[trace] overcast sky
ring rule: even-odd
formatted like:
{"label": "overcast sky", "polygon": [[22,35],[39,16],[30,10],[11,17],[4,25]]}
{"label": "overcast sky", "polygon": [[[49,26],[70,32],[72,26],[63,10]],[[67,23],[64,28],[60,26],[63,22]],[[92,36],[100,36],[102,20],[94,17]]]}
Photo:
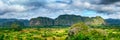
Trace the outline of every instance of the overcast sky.
{"label": "overcast sky", "polygon": [[64,14],[71,14],[85,16],[89,16],[91,17],[96,16],[100,16],[106,19],[107,18],[109,18],[120,19],[120,0],[0,0],[0,18],[10,18],[25,19],[29,19],[41,16],[44,17],[56,18],[58,16]]}

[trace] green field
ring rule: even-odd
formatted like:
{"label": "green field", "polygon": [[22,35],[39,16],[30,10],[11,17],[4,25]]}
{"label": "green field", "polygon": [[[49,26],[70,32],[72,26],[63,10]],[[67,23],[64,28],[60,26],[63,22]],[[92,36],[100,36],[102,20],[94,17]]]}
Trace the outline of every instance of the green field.
{"label": "green field", "polygon": [[[68,36],[68,32],[70,29],[70,27],[45,27],[47,28],[42,27],[40,28],[23,28],[19,31],[17,31],[7,28],[0,28],[0,40],[66,40],[66,39]],[[81,40],[78,38],[82,37],[81,38],[83,37],[84,38],[85,36],[85,39],[86,40],[86,35],[87,35],[88,38],[92,38],[87,40],[93,40],[91,39],[96,40],[96,39],[103,40],[120,40],[120,29],[118,28],[88,28],[91,30],[95,30],[95,32],[93,31],[94,32],[90,32],[95,34],[89,34],[89,33],[84,35],[83,36],[79,35],[81,36],[78,35],[72,38],[76,38],[76,37],[79,39],[70,39],[73,40]],[[103,35],[108,35],[104,37],[105,36],[100,36]],[[88,33],[84,31],[82,31],[85,33]],[[97,30],[98,33],[96,33]],[[81,39],[83,40],[84,40],[84,39]]]}
{"label": "green field", "polygon": [[4,29],[4,31],[1,27],[2,30],[0,32],[0,40],[65,40],[66,36],[67,38],[67,33],[69,32],[67,32],[69,28],[67,27],[65,28],[24,28],[20,31],[15,31],[8,29]]}

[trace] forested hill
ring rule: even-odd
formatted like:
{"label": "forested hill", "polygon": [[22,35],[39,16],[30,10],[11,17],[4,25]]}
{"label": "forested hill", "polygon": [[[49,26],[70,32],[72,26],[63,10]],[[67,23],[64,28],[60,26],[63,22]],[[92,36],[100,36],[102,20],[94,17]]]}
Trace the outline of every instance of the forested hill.
{"label": "forested hill", "polygon": [[103,18],[99,16],[93,17],[85,17],[77,15],[61,15],[59,16],[55,19],[53,19],[45,17],[32,18],[30,21],[30,25],[33,26],[47,26],[45,25],[49,26],[53,25],[62,26],[69,26],[73,24],[82,22],[87,24],[90,25],[101,25],[105,24],[105,22]]}
{"label": "forested hill", "polygon": [[120,19],[103,19],[103,18],[99,16],[93,17],[86,17],[78,15],[69,15],[65,14],[67,15],[61,15],[54,19],[46,17],[41,17],[33,18],[30,20],[16,19],[0,19],[0,26],[9,26],[13,23],[15,23],[19,24],[23,26],[69,26],[73,24],[82,22],[87,24],[88,25],[96,25],[94,26],[99,25],[107,25],[105,24],[110,25],[120,25]]}

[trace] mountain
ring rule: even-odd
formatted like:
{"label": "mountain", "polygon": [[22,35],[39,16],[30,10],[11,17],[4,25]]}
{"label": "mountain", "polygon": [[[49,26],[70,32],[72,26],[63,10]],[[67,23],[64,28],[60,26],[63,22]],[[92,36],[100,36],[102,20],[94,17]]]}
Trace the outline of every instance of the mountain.
{"label": "mountain", "polygon": [[105,19],[106,23],[109,25],[120,25],[120,19]]}
{"label": "mountain", "polygon": [[78,15],[70,15],[64,14],[66,15],[61,15],[54,19],[53,19],[46,17],[42,17],[32,18],[31,20],[17,19],[0,19],[0,26],[9,26],[13,23],[15,23],[19,24],[23,26],[70,26],[76,23],[78,23],[82,22],[88,25],[92,25],[95,26],[107,24],[108,25],[120,25],[120,19],[103,19],[103,18],[99,16],[93,17],[86,17]]}
{"label": "mountain", "polygon": [[30,21],[30,26],[50,26],[54,25],[54,20],[50,18],[44,17],[39,17],[37,18],[32,18]]}
{"label": "mountain", "polygon": [[60,15],[59,17],[55,19],[55,25],[63,25],[61,26],[67,25],[65,26],[70,25],[80,22],[82,22],[83,21],[81,16],[71,15]]}
{"label": "mountain", "polygon": [[46,17],[42,17],[34,18],[30,20],[30,25],[35,26],[44,26],[49,25],[49,26],[53,25],[60,26],[70,26],[76,23],[80,23],[81,22],[85,23],[89,25],[101,25],[105,24],[104,19],[99,16],[93,17],[89,18],[91,17],[84,17],[77,15],[69,15],[65,14],[67,15],[61,15],[59,16],[55,19],[48,18]]}

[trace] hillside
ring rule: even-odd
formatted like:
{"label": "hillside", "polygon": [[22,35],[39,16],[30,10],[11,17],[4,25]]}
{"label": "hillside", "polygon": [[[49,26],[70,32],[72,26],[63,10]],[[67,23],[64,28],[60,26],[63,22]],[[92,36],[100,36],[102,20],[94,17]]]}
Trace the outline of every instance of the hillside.
{"label": "hillside", "polygon": [[32,18],[30,21],[30,26],[50,26],[54,25],[54,20],[50,18],[44,17],[39,17],[37,18]]}
{"label": "hillside", "polygon": [[16,22],[21,25],[26,26],[70,26],[76,23],[78,23],[82,22],[87,24],[88,25],[95,25],[93,26],[106,24],[109,25],[120,25],[120,20],[118,19],[103,19],[103,18],[99,16],[93,17],[86,17],[78,15],[69,15],[65,14],[67,15],[61,15],[54,19],[46,17],[41,17],[33,18],[29,20],[19,19],[0,19],[0,26],[9,26],[13,23]]}
{"label": "hillside", "polygon": [[70,26],[76,23],[80,23],[81,22],[85,23],[89,25],[101,25],[105,24],[104,19],[99,16],[93,17],[89,18],[91,17],[84,17],[77,15],[61,15],[59,16],[55,19],[48,18],[46,17],[42,17],[34,18],[30,20],[30,25],[39,26],[44,26],[49,25],[50,26],[54,25],[57,26],[55,25],[60,26]]}

